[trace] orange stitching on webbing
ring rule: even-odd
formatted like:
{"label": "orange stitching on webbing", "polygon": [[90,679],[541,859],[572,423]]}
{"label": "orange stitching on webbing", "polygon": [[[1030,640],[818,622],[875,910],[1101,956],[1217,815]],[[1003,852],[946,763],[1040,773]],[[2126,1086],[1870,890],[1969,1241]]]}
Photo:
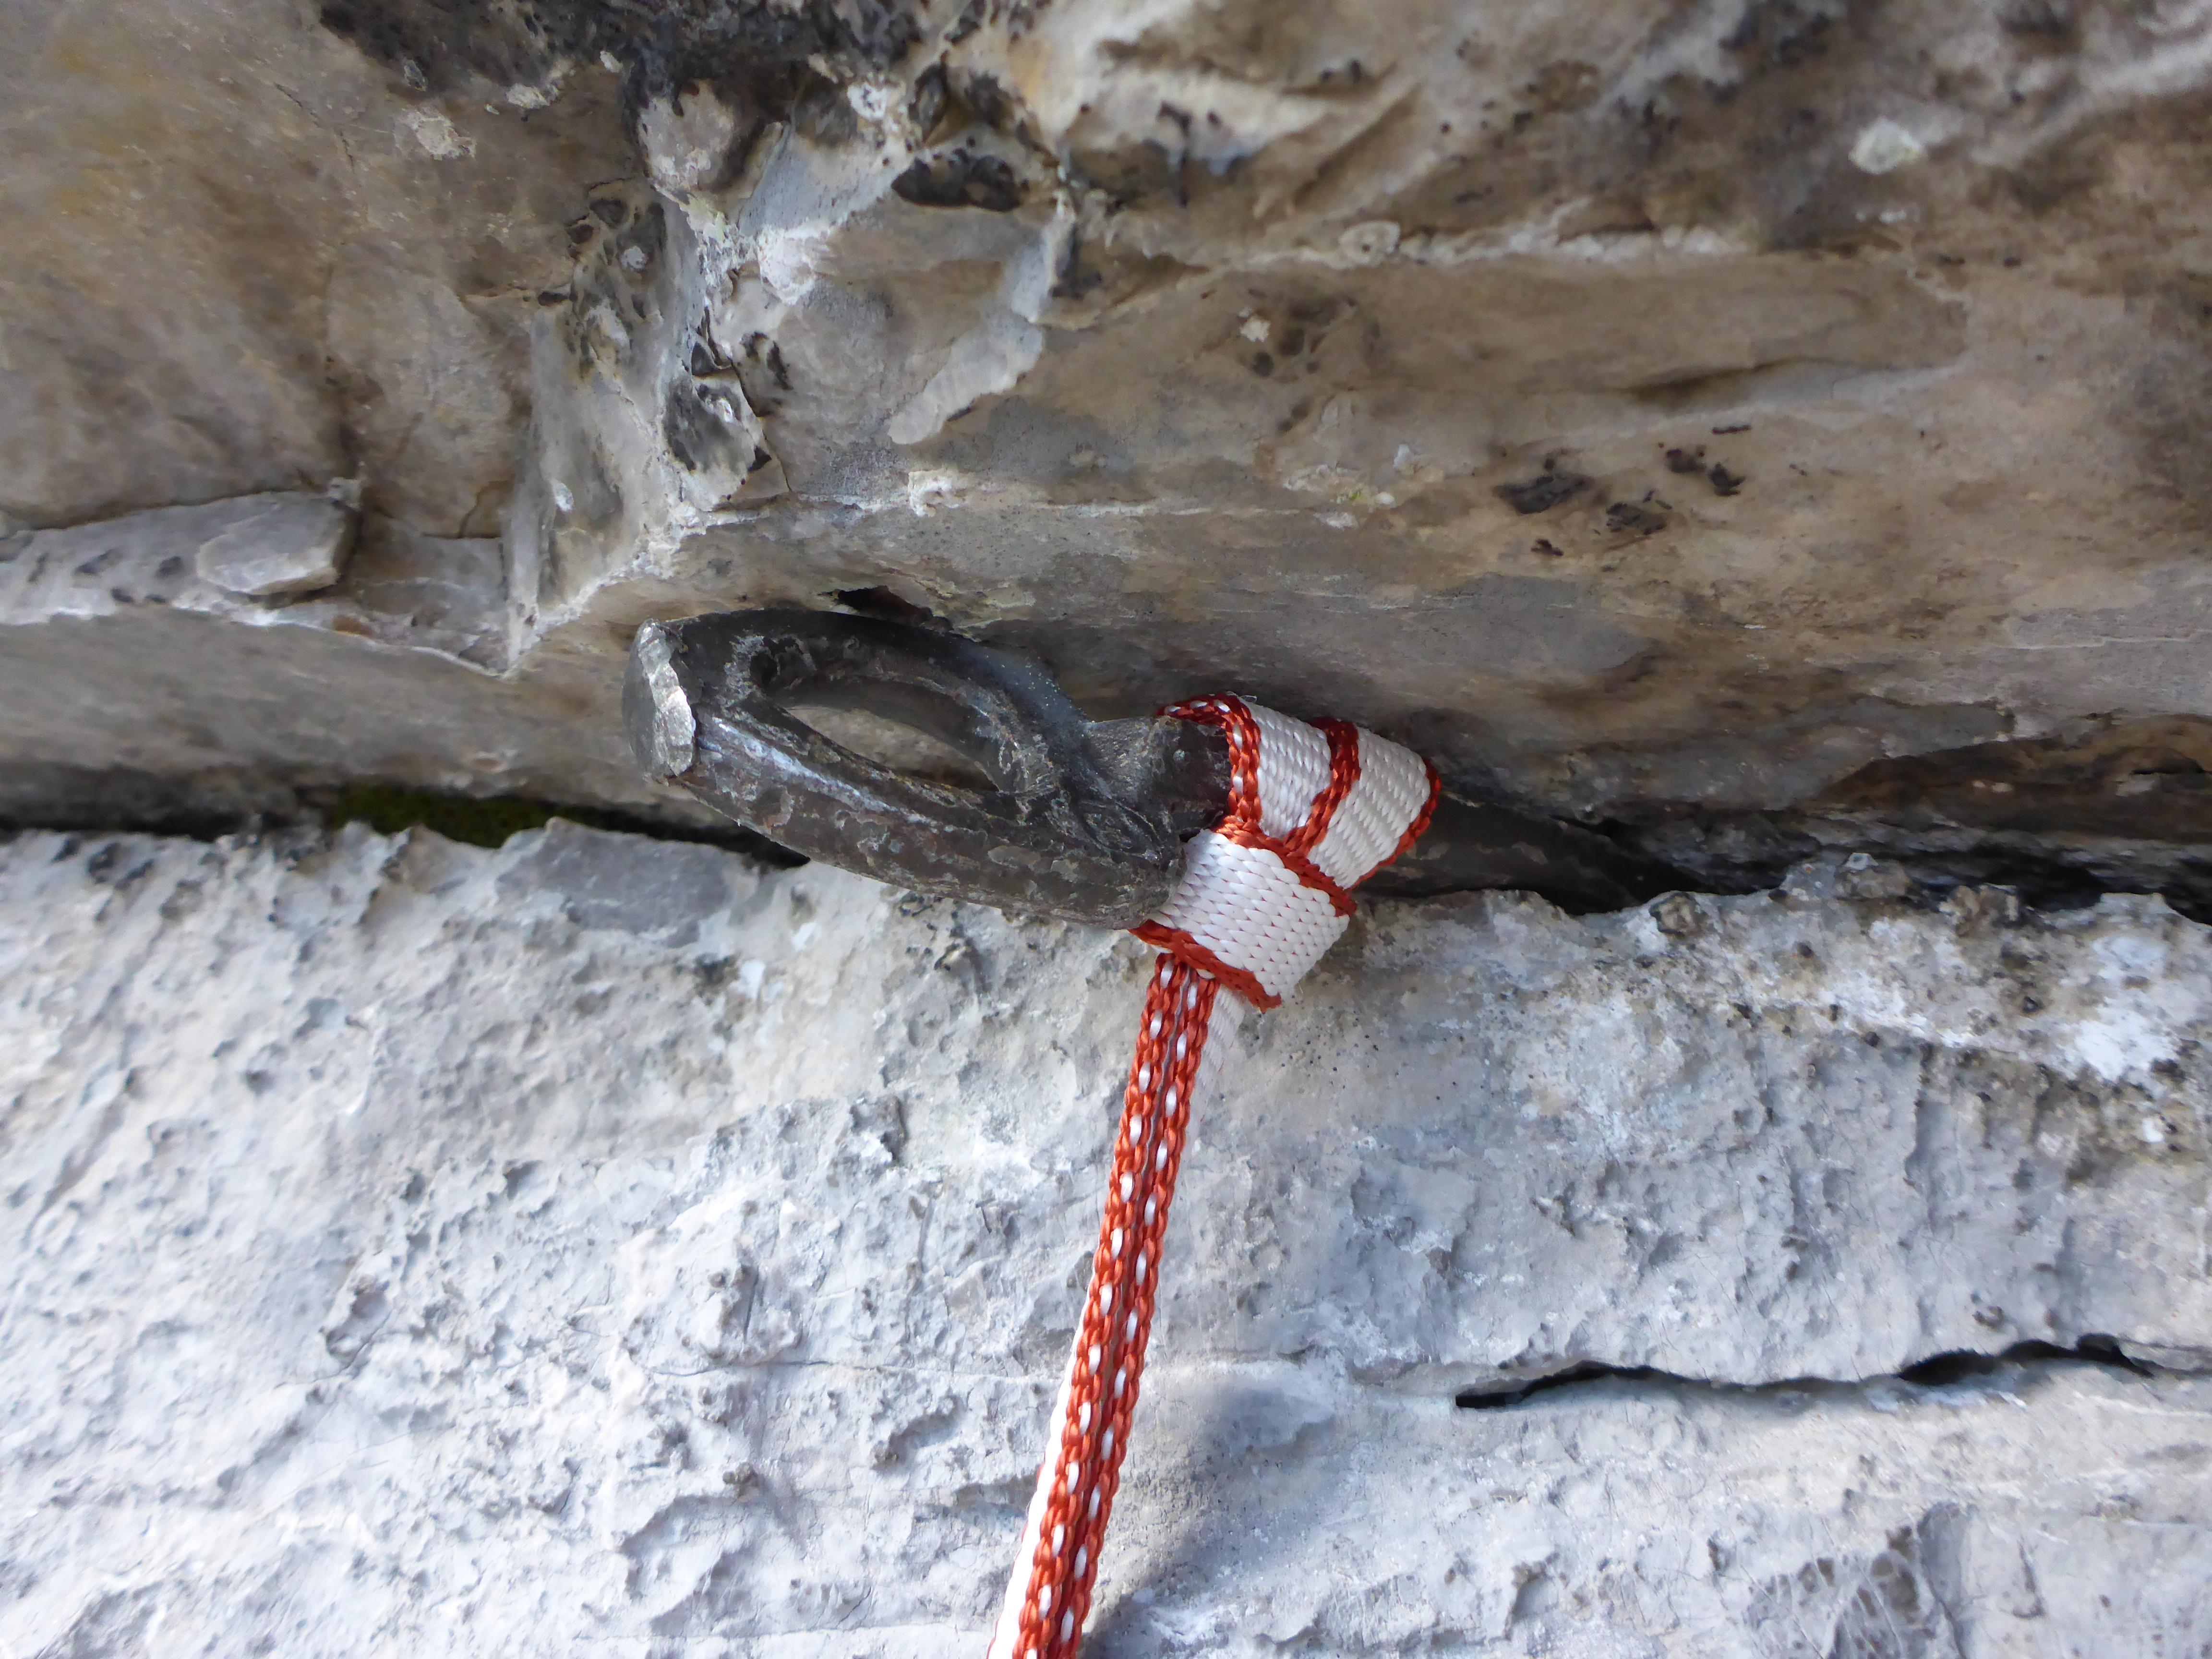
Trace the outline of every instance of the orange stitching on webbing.
{"label": "orange stitching on webbing", "polygon": [[1440,802],[1442,787],[1441,777],[1434,765],[1425,758],[1423,763],[1430,785],[1428,797],[1421,810],[1390,854],[1370,872],[1370,876],[1391,864],[1413,847],[1429,825]]}
{"label": "orange stitching on webbing", "polygon": [[[1309,722],[1325,733],[1330,747],[1330,780],[1316,799],[1304,822],[1285,837],[1268,836],[1262,829],[1257,780],[1260,760],[1260,734],[1257,721],[1240,698],[1224,695],[1165,707],[1160,714],[1214,726],[1224,732],[1231,750],[1231,775],[1229,810],[1212,832],[1237,844],[1274,853],[1304,886],[1323,892],[1339,915],[1349,916],[1356,908],[1345,890],[1311,862],[1307,854],[1326,836],[1338,807],[1360,777],[1357,726],[1334,719]],[[1271,999],[1256,1006],[1272,1008],[1277,1001]]]}
{"label": "orange stitching on webbing", "polygon": [[[1327,719],[1309,722],[1326,735],[1330,750],[1330,780],[1317,796],[1305,822],[1283,840],[1282,851],[1306,855],[1327,836],[1336,811],[1361,776],[1357,727],[1340,720]],[[1349,914],[1348,907],[1340,907],[1340,914]],[[1336,892],[1335,884],[1329,882],[1330,890]]]}
{"label": "orange stitching on webbing", "polygon": [[1138,939],[1206,972],[1237,992],[1256,1008],[1264,1010],[1280,1006],[1281,999],[1268,993],[1253,974],[1225,962],[1188,933],[1150,920],[1130,930]]}

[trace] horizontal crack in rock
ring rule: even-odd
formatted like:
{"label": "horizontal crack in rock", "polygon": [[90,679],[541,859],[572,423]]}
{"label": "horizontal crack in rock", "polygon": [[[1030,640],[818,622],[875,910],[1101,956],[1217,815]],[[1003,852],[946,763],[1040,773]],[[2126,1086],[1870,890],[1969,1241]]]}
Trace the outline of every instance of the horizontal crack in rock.
{"label": "horizontal crack in rock", "polygon": [[1621,1366],[1587,1360],[1516,1385],[1468,1388],[1455,1394],[1454,1405],[1466,1410],[1499,1410],[1516,1406],[1540,1394],[1607,1381],[1656,1388],[1692,1388],[1742,1395],[1819,1391],[1856,1392],[1886,1382],[1899,1382],[1922,1389],[1942,1389],[1996,1373],[2008,1366],[2088,1364],[2146,1376],[2162,1374],[2163,1369],[2129,1358],[2116,1338],[2090,1334],[2071,1348],[2038,1340],[2018,1342],[1995,1354],[1967,1351],[1944,1352],[1915,1362],[1894,1373],[1853,1380],[1802,1376],[1749,1385],[1684,1376],[1646,1366]]}
{"label": "horizontal crack in rock", "polygon": [[541,828],[556,817],[589,828],[664,841],[715,846],[776,869],[795,867],[809,861],[739,824],[686,825],[638,812],[513,794],[479,796],[375,781],[289,789],[276,786],[243,799],[213,789],[200,796],[131,788],[126,779],[114,793],[23,806],[0,799],[0,836],[47,831],[80,836],[151,834],[205,841],[301,823],[318,823],[332,830],[358,822],[386,836],[422,826],[455,842],[496,849],[516,834]]}

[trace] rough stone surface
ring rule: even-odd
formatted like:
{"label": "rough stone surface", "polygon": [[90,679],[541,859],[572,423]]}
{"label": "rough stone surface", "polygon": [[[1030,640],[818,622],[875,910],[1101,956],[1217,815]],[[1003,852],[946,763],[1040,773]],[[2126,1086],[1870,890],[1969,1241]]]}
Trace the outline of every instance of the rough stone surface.
{"label": "rough stone surface", "polygon": [[[2212,653],[2203,441],[2212,409],[2212,0],[820,0],[605,6],[569,0],[18,0],[0,17],[0,824],[239,824],[364,781],[617,808],[702,830],[703,811],[642,781],[618,732],[618,666],[640,621],[770,601],[934,617],[1043,659],[1102,716],[1217,688],[1363,720],[1432,755],[1455,784],[1602,826],[1720,891],[1580,920],[1504,895],[1371,910],[1292,1006],[1257,1023],[1187,1163],[1149,1383],[1089,1650],[1102,1657],[1429,1653],[1845,1659],[2212,1656]],[[975,1652],[1004,1577],[1083,1274],[1144,952],[1121,940],[557,823],[489,853],[418,833],[0,838],[0,1656],[392,1653],[848,1659]]]}
{"label": "rough stone surface", "polygon": [[[1868,769],[1922,756],[1954,781],[1990,744],[2133,744],[2129,777],[2199,775],[2210,752],[2203,469],[2212,231],[2202,179],[2212,15],[2201,0],[2102,5],[1986,0],[1535,0],[1505,9],[1437,0],[694,6],[668,15],[556,3],[428,8],[398,0],[92,0],[9,12],[0,194],[18,252],[0,274],[0,508],[27,530],[346,479],[477,612],[499,617],[473,678],[414,661],[446,714],[378,764],[459,776],[521,717],[569,728],[578,759],[477,773],[475,786],[613,802],[615,665],[639,619],[760,600],[912,604],[1050,659],[1103,714],[1232,684],[1296,710],[1352,715],[1431,751],[1458,781],[1662,836],[1692,862],[1772,872],[1820,843],[1970,852],[2012,834],[1982,800],[1905,837],[1894,817],[1832,809],[1866,795]],[[2101,778],[2057,793],[2031,837],[2116,817],[2059,860],[2097,884],[2211,889],[2205,804],[2174,817]],[[181,678],[227,630],[120,600],[121,609],[5,651],[88,665],[68,689],[100,710],[99,666],[119,653]],[[257,647],[352,701],[331,747],[377,749],[383,626],[366,642],[274,635]],[[78,721],[75,764],[132,769],[134,708]],[[312,744],[270,740],[236,763],[276,779],[320,765]],[[182,705],[203,726],[228,718],[220,677]],[[409,642],[456,653],[432,622]]]}
{"label": "rough stone surface", "polygon": [[520,793],[629,805],[653,799],[617,729],[575,717],[585,696],[543,675],[515,682],[490,672],[508,651],[502,556],[496,539],[437,539],[379,514],[366,517],[339,583],[273,605],[244,599],[204,578],[195,562],[197,549],[254,520],[261,497],[147,512],[0,540],[0,703],[8,709],[8,763],[0,768],[0,821],[157,821],[179,802],[204,802],[210,817],[284,810],[294,789],[366,777],[454,790]]}
{"label": "rough stone surface", "polygon": [[333,477],[360,479],[366,507],[443,538],[495,535],[514,474],[517,429],[528,415],[526,331],[538,292],[567,279],[569,222],[586,212],[586,186],[630,172],[608,76],[593,65],[533,106],[526,86],[441,101],[420,94],[421,77],[369,62],[296,1],[30,0],[0,16],[0,189],[12,255],[0,271],[0,512],[35,528],[270,490],[320,489]]}
{"label": "rough stone surface", "polygon": [[[23,835],[0,849],[0,1643],[13,1653],[950,1655],[975,1649],[1001,1582],[1079,1288],[1146,954],[1128,940],[913,899],[817,867],[768,875],[723,853],[554,826],[493,852],[356,831],[220,842]],[[1486,896],[1376,909],[1288,1007],[1251,1025],[1222,1097],[1201,1109],[1176,1216],[1152,1376],[1098,1605],[1095,1653],[1845,1656],[2199,1654],[2212,1649],[2212,1273],[2203,1051],[2212,933],[2144,898],[2049,916],[1981,889],[1931,896],[1866,866],[1808,870],[1781,892],[1571,920],[1530,899]],[[1899,1372],[1937,1355],[2088,1338],[2160,1361],[2153,1374],[2051,1357]],[[1591,1361],[1627,1372],[1477,1410],[1452,1404]]]}
{"label": "rough stone surface", "polygon": [[296,596],[326,587],[337,581],[355,530],[350,515],[340,501],[295,494],[276,494],[228,503],[238,515],[236,520],[201,544],[195,562],[201,578],[240,597],[264,599]]}

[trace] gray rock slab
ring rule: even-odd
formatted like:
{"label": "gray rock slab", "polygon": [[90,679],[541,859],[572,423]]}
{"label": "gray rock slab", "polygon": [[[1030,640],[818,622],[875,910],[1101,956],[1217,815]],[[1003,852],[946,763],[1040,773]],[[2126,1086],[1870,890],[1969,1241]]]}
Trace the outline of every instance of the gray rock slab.
{"label": "gray rock slab", "polygon": [[542,398],[509,530],[532,638],[599,658],[640,614],[885,590],[965,629],[1042,655],[1085,696],[1118,714],[1232,684],[1291,710],[1352,717],[1555,807],[1598,816],[1661,802],[1778,811],[1880,762],[2125,715],[2209,717],[2202,497],[2185,461],[2202,402],[2187,240],[2207,231],[2183,109],[2203,95],[2212,16],[2169,6],[2156,19],[2027,26],[2003,0],[1882,9],[1544,0],[1513,9],[1385,1],[1354,8],[1178,1],[1138,15],[1084,3],[948,29],[850,93],[851,117],[734,131],[721,179],[697,161],[711,111],[643,124],[665,248],[638,264],[617,237],[589,252],[533,337]]}
{"label": "gray rock slab", "polygon": [[[187,1651],[937,1655],[975,1648],[1002,1582],[1081,1281],[1146,953],[1128,940],[908,897],[817,867],[768,875],[732,856],[553,825],[492,852],[361,831],[211,842],[23,835],[0,845],[0,1634],[23,1653]],[[1972,891],[1936,908],[1870,876],[1577,921],[1510,896],[1377,908],[1289,1007],[1249,1024],[1220,1097],[1200,1110],[1176,1211],[1147,1395],[1096,1613],[1097,1653],[1997,1654],[2197,1651],[2209,1638],[2212,1381],[2041,1358],[1919,1386],[1885,1376],[1936,1354],[2108,1336],[2181,1367],[2212,1352],[2202,1039],[2208,932],[2143,899],[2045,916]],[[1635,1370],[1478,1411],[1452,1402],[1582,1361]]]}
{"label": "gray rock slab", "polygon": [[[510,659],[505,556],[497,540],[430,538],[392,518],[366,514],[337,583],[276,604],[245,598],[205,578],[196,563],[202,546],[264,520],[265,497],[247,497],[0,538],[0,704],[7,709],[0,815],[32,823],[128,822],[239,821],[240,809],[282,812],[293,791],[373,779],[460,793],[517,794],[646,810],[678,822],[723,822],[657,792],[640,775],[617,723],[591,715],[598,690],[551,662],[502,677]],[[320,530],[334,510],[319,497],[290,497]]]}
{"label": "gray rock slab", "polygon": [[280,493],[240,498],[226,504],[235,517],[200,544],[195,558],[198,573],[203,580],[233,594],[256,599],[289,597],[330,586],[337,580],[354,534],[354,517],[343,505],[325,496]]}
{"label": "gray rock slab", "polygon": [[[2212,582],[2204,568],[2203,131],[2212,18],[2191,0],[2100,9],[1986,0],[1707,4],[1237,0],[1059,0],[1043,14],[883,3],[785,28],[763,0],[647,27],[620,8],[86,0],[1,19],[0,532],[112,524],[135,512],[353,480],[366,513],[416,538],[422,591],[469,589],[496,547],[496,628],[400,629],[353,612],[370,637],[544,672],[511,700],[592,754],[620,753],[614,712],[622,653],[645,617],[877,591],[1048,661],[1103,714],[1228,688],[1403,737],[1453,775],[1590,817],[1796,809],[1886,761],[2130,720],[2184,720],[2212,756]],[[444,726],[388,727],[381,701],[350,693],[324,745],[419,777],[510,747],[503,705],[458,697]],[[40,672],[80,714],[74,764],[136,772],[132,707],[57,617]],[[149,612],[118,652],[203,662],[228,650],[224,632]],[[2200,848],[2212,830],[2100,790],[2115,835]],[[559,799],[634,805],[595,766],[537,763]],[[174,706],[187,728],[234,725],[233,678],[215,672]],[[276,778],[316,758],[307,740],[218,758]],[[342,682],[326,652],[296,640],[269,678]],[[673,62],[721,90],[657,95]],[[0,762],[53,759],[0,731]]]}

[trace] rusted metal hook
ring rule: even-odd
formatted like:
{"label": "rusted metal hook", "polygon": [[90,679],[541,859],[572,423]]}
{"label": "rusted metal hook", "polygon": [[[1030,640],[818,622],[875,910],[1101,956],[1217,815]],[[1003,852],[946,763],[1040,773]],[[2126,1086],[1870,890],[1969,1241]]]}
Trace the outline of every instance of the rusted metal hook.
{"label": "rusted metal hook", "polygon": [[[1172,719],[1090,721],[1040,665],[940,630],[839,613],[764,610],[714,614],[641,627],[632,647],[624,695],[625,723],[640,763],[651,774],[791,850],[913,890],[1092,925],[1129,927],[1161,908],[1176,879],[1182,839],[1222,817],[1230,787],[1227,748],[1218,731]],[[1574,910],[1618,908],[1681,884],[1679,878],[1585,830],[1447,793],[1421,843],[1362,890],[1407,896],[1491,887],[1530,888]],[[921,732],[950,748],[982,775],[975,787],[913,775],[854,752],[808,724],[793,708],[861,711]]]}
{"label": "rusted metal hook", "polygon": [[[1226,799],[1225,761],[1217,793],[1195,728],[1170,721],[1091,722],[1040,665],[946,633],[866,617],[792,610],[709,615],[641,629],[631,651],[624,711],[634,748],[647,769],[785,847],[821,860],[924,892],[957,896],[1012,910],[1106,926],[1130,926],[1164,902],[1175,880],[1182,833],[1203,824],[1208,797]],[[838,744],[791,712],[791,705],[861,710],[918,730],[949,746],[985,774],[990,787],[971,789],[903,774]]]}

